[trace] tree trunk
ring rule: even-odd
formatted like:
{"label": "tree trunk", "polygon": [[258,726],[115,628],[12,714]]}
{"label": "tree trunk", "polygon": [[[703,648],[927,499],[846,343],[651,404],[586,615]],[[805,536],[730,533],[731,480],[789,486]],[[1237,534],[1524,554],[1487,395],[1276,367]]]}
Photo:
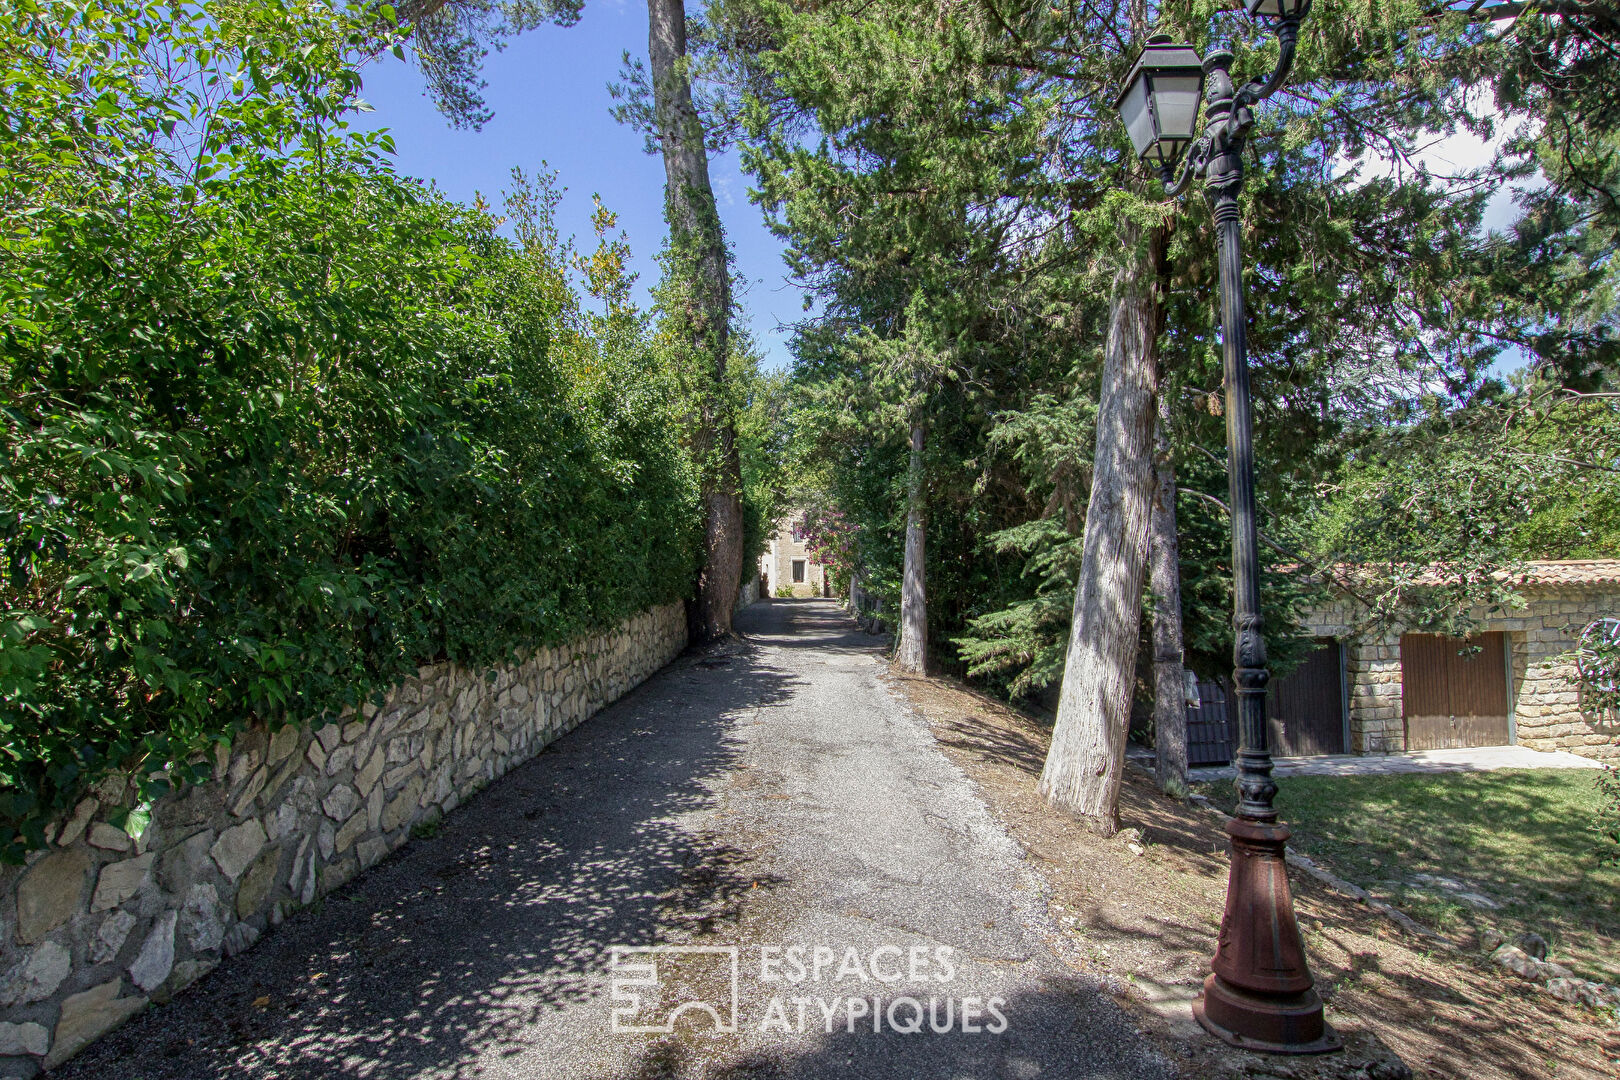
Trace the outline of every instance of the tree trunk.
{"label": "tree trunk", "polygon": [[1157,781],[1162,790],[1180,795],[1186,791],[1187,778],[1186,707],[1184,693],[1184,654],[1179,572],[1175,472],[1170,457],[1168,429],[1168,398],[1161,394],[1158,405],[1158,422],[1156,431],[1157,475],[1151,518],[1150,559],[1150,588],[1155,598],[1153,626],[1154,666],[1154,715]]}
{"label": "tree trunk", "polygon": [[897,668],[906,672],[922,674],[926,671],[927,649],[926,638],[927,628],[925,582],[925,492],[923,468],[924,427],[919,421],[911,426],[908,472],[908,502],[900,618],[900,636],[896,659]]}
{"label": "tree trunk", "polygon": [[1055,805],[1074,814],[1096,832],[1111,836],[1118,828],[1117,801],[1129,724],[1154,486],[1153,445],[1156,416],[1156,344],[1159,268],[1164,256],[1165,231],[1156,228],[1144,239],[1140,226],[1126,222],[1119,231],[1125,259],[1115,277],[1098,412],[1092,488],[1087,508],[1081,568],[1055,728],[1039,790]]}
{"label": "tree trunk", "polygon": [[694,638],[706,640],[729,635],[743,564],[743,525],[739,453],[724,391],[729,344],[729,321],[732,303],[727,252],[709,175],[704,133],[683,66],[686,55],[685,0],[648,0],[650,61],[658,135],[666,172],[666,209],[672,259],[669,272],[682,277],[679,316],[700,366],[698,425],[693,444],[700,471],[704,514],[704,559],[690,621]]}

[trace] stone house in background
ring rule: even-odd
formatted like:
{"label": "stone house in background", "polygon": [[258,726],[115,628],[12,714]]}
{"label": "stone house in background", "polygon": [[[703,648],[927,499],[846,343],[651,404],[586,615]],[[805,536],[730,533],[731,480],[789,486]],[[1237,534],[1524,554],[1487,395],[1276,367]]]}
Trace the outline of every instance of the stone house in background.
{"label": "stone house in background", "polygon": [[795,597],[828,596],[828,581],[824,566],[815,559],[808,549],[802,526],[805,514],[803,508],[794,508],[779,518],[770,537],[768,550],[760,557],[760,568],[764,586],[764,595],[773,597],[782,594],[784,587]]}
{"label": "stone house in background", "polygon": [[1431,634],[1365,630],[1365,606],[1348,595],[1305,613],[1305,625],[1319,647],[1295,672],[1274,682],[1267,705],[1277,754],[1370,753],[1518,744],[1539,750],[1562,750],[1597,759],[1620,762],[1620,717],[1589,706],[1572,656],[1585,629],[1597,621],[1620,616],[1620,560],[1533,561],[1521,589],[1526,607],[1493,614],[1475,611],[1481,630],[1467,642]]}

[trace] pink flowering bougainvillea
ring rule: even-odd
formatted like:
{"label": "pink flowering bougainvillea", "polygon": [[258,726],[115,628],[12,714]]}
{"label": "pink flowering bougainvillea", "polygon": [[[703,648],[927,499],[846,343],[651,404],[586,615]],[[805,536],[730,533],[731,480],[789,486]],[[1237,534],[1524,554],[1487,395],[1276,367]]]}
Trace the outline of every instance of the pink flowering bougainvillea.
{"label": "pink flowering bougainvillea", "polygon": [[841,585],[847,584],[851,579],[856,559],[856,527],[837,508],[811,508],[793,526],[795,534],[802,537],[812,558],[824,566],[832,581]]}

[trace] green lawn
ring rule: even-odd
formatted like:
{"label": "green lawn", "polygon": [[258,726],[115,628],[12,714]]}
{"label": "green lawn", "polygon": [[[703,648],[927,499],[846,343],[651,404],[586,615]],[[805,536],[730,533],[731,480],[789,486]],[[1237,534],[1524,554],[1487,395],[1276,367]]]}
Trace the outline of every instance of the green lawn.
{"label": "green lawn", "polygon": [[[1492,772],[1348,777],[1292,777],[1280,780],[1279,810],[1292,829],[1294,847],[1437,929],[1456,937],[1493,926],[1508,935],[1534,929],[1551,943],[1552,956],[1588,977],[1620,983],[1620,923],[1615,906],[1620,894],[1620,867],[1599,865],[1591,825],[1599,804],[1595,770],[1513,770]],[[1412,880],[1422,874],[1446,877],[1503,905],[1498,910],[1478,910],[1444,887]]]}

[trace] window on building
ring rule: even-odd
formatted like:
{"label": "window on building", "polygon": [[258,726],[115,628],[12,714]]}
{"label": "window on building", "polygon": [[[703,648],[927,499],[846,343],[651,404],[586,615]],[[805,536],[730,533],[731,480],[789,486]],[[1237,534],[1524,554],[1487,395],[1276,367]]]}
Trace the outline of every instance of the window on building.
{"label": "window on building", "polygon": [[795,583],[803,583],[806,579],[806,560],[802,559],[793,559],[791,568],[792,580]]}

